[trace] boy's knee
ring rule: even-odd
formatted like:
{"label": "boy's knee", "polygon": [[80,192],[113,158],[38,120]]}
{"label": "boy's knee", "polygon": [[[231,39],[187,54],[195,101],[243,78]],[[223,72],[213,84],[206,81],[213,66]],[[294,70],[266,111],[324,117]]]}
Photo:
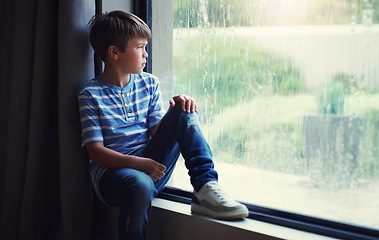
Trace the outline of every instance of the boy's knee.
{"label": "boy's knee", "polygon": [[133,187],[133,194],[136,198],[137,199],[141,200],[144,199],[149,200],[153,199],[156,194],[156,190],[157,191],[151,178],[147,175],[143,173],[137,176],[139,177],[135,177]]}
{"label": "boy's knee", "polygon": [[175,106],[170,109],[170,111],[174,112],[178,114],[182,113],[183,111],[180,104],[176,104]]}
{"label": "boy's knee", "polygon": [[182,119],[194,124],[194,123],[199,124],[199,116],[197,112],[189,113],[183,111],[180,105],[181,104],[177,104],[171,109],[175,114],[175,115],[179,117],[179,119]]}

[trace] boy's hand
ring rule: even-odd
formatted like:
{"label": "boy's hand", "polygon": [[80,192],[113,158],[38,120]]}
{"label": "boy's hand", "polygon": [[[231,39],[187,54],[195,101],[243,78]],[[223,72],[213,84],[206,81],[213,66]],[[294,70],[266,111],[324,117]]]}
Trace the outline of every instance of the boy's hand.
{"label": "boy's hand", "polygon": [[198,110],[196,101],[189,96],[183,95],[176,95],[178,96],[174,96],[169,102],[170,106],[170,108],[174,107],[176,103],[182,104],[181,105],[181,107],[184,112],[190,113],[197,112]]}
{"label": "boy's hand", "polygon": [[154,182],[161,179],[165,174],[164,172],[166,169],[167,168],[163,165],[157,162],[152,159],[148,158],[140,158],[139,160],[140,166],[140,170],[144,172],[149,176],[151,177],[151,178]]}

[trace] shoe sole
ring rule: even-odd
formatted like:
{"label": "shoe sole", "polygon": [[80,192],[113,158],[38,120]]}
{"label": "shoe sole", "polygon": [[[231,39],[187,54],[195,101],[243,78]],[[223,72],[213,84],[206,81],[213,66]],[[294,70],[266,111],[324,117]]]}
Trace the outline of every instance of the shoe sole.
{"label": "shoe sole", "polygon": [[192,213],[198,214],[205,215],[218,219],[225,220],[240,219],[246,217],[248,217],[249,213],[244,209],[228,212],[215,212],[208,208],[206,208],[197,204],[191,203],[191,209]]}

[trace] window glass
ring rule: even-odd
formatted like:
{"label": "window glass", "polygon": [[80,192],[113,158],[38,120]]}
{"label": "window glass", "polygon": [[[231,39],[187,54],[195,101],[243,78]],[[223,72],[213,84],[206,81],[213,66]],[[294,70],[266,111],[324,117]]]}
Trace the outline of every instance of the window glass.
{"label": "window glass", "polygon": [[[379,223],[379,0],[269,0],[172,0],[173,26],[173,60],[172,79],[174,92],[193,96],[198,102],[203,131],[213,151],[215,165],[223,188],[240,201],[292,212],[378,229]],[[179,160],[171,182],[172,186],[192,191],[184,164]]]}

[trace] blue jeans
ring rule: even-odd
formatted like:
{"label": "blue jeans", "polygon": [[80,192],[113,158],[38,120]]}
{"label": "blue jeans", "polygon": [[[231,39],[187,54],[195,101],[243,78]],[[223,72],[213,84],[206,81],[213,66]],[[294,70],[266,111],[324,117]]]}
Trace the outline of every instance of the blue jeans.
{"label": "blue jeans", "polygon": [[125,168],[119,168],[109,169],[105,172],[100,181],[100,191],[106,203],[112,206],[120,206],[119,221],[119,239],[144,239],[149,214],[152,200],[165,186],[171,176],[180,152],[185,160],[185,164],[189,172],[191,183],[195,190],[199,190],[206,182],[217,180],[217,173],[214,169],[211,151],[200,129],[200,125],[199,118],[197,113],[186,113],[182,111],[179,105],[169,110],[164,117],[158,129],[147,145],[139,152],[136,155],[153,159],[166,167],[165,176],[154,183],[150,177],[146,174],[137,170]]}

